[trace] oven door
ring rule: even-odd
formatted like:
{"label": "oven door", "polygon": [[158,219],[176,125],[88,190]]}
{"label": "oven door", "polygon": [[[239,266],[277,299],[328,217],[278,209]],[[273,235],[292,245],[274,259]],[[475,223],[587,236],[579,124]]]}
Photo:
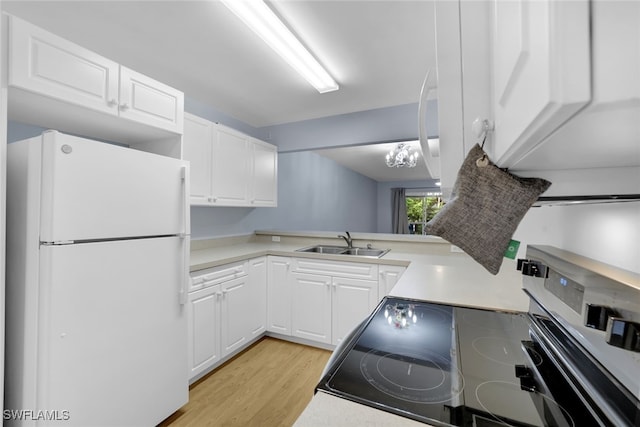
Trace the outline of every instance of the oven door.
{"label": "oven door", "polygon": [[[524,341],[521,345],[529,360],[525,368],[521,367],[516,369],[523,390],[530,390],[537,407],[549,425],[568,426],[640,426],[640,408],[638,399],[611,376],[601,364],[595,360],[566,331],[533,300],[529,316],[531,341]],[[548,405],[554,401],[557,405]]]}

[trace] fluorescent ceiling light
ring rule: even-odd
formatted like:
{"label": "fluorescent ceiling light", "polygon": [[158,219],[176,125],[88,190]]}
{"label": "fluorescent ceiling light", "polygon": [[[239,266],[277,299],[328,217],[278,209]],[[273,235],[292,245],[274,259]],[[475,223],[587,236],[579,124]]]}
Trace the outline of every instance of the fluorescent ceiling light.
{"label": "fluorescent ceiling light", "polygon": [[329,74],[275,14],[262,0],[221,0],[233,12],[312,85],[321,93],[338,90],[339,86]]}

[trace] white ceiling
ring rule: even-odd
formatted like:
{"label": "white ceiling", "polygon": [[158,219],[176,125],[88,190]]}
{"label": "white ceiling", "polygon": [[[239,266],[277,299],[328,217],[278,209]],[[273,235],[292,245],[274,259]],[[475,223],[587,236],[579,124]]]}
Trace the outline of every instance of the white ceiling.
{"label": "white ceiling", "polygon": [[62,1],[2,0],[2,9],[142,73],[182,90],[188,98],[197,100],[254,127],[260,127],[418,102],[420,90],[427,69],[435,67],[435,42],[433,0],[288,0],[269,2],[271,6],[336,79],[340,86],[338,91],[320,94],[297,74],[221,3],[214,0],[182,1],[98,1],[90,0]]}

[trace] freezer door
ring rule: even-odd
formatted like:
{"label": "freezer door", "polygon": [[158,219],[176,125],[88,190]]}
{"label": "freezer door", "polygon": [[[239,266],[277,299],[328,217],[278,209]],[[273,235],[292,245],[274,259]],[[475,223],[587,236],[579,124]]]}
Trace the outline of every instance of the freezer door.
{"label": "freezer door", "polygon": [[41,238],[44,242],[177,234],[182,233],[189,234],[188,215],[188,162],[114,145],[71,136],[54,131],[48,131],[42,134],[41,216],[40,220]]}
{"label": "freezer door", "polygon": [[37,407],[42,410],[67,411],[68,417],[65,426],[113,425],[155,426],[188,401],[187,329],[185,306],[180,304],[179,294],[183,277],[182,252],[187,246],[186,239],[171,237],[147,239],[79,244],[41,248],[41,292],[39,296],[38,380]]}

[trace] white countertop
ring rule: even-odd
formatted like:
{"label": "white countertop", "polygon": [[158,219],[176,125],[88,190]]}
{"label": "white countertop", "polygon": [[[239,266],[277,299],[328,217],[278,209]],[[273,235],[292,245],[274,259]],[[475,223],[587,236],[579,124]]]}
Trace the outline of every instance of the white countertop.
{"label": "white countertop", "polygon": [[408,243],[403,241],[374,240],[356,241],[356,245],[371,242],[376,247],[393,249],[381,258],[377,258],[297,252],[295,250],[314,244],[341,244],[342,240],[328,241],[321,236],[305,237],[282,237],[279,243],[269,241],[270,235],[256,238],[232,238],[227,240],[221,239],[216,246],[207,247],[204,243],[196,242],[192,244],[190,271],[195,271],[259,256],[272,255],[295,257],[323,258],[338,261],[407,266],[406,270],[395,287],[391,290],[390,295],[414,299],[458,305],[508,311],[528,311],[528,299],[522,290],[522,279],[513,260],[505,259],[498,275],[492,275],[466,254],[449,252],[450,245],[436,238],[424,241]]}
{"label": "white countertop", "polygon": [[356,426],[379,427],[424,427],[429,425],[363,405],[322,392],[318,392],[295,423],[293,427],[351,427]]}
{"label": "white countertop", "polygon": [[[296,252],[294,250],[314,244],[343,244],[341,240],[335,240],[335,234],[320,233],[305,235],[301,233],[273,233],[260,232],[257,236],[234,238],[218,241],[215,246],[207,247],[206,242],[193,242],[191,254],[191,272],[228,263],[266,255],[323,258],[332,260],[406,266],[406,270],[390,294],[394,296],[457,305],[505,311],[528,311],[528,299],[522,290],[522,277],[516,270],[516,261],[505,259],[498,275],[493,276],[466,254],[450,252],[450,245],[438,238],[418,239],[400,238],[396,240],[388,236],[383,239],[375,239],[375,235],[354,235],[356,246],[365,246],[370,243],[379,248],[393,248],[381,258],[370,258],[342,255],[325,255]],[[294,425],[298,427],[347,426],[426,426],[421,423],[333,396],[319,391]],[[280,235],[281,243],[271,242],[271,235]]]}

